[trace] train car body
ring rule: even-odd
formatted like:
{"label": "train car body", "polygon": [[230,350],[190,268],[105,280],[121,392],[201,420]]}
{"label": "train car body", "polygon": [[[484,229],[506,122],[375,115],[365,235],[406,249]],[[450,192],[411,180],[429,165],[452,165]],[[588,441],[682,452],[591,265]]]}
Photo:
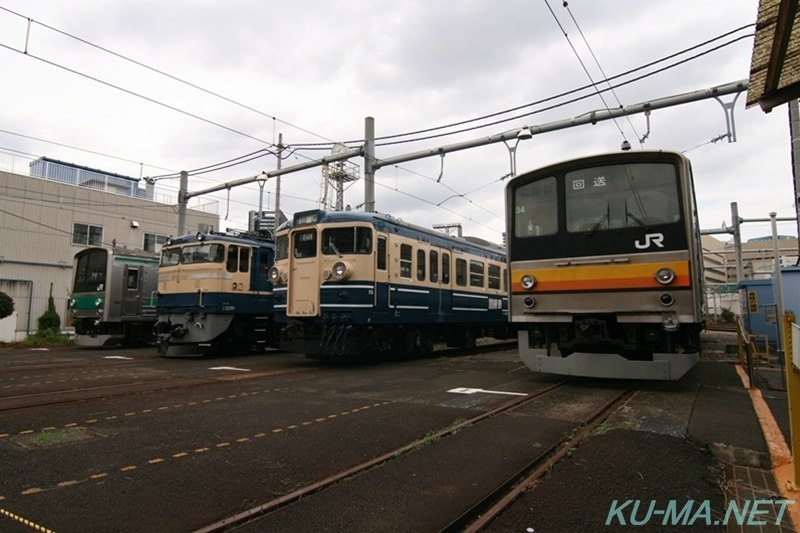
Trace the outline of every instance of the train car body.
{"label": "train car body", "polygon": [[276,344],[272,289],[267,273],[274,260],[274,242],[254,234],[233,235],[214,233],[199,233],[171,239],[163,246],[158,276],[158,318],[154,330],[160,354],[167,357],[185,357],[269,347]]}
{"label": "train car body", "polygon": [[105,347],[120,344],[129,345],[154,342],[152,330],[156,317],[156,301],[155,292],[157,288],[158,254],[113,247],[90,247],[76,253],[73,260],[73,282],[69,305],[69,311],[76,333],[75,344],[85,347]]}
{"label": "train car body", "polygon": [[506,337],[508,328],[504,249],[486,242],[478,243],[409,224],[383,214],[346,211],[333,212],[309,211],[295,214],[294,219],[280,227],[276,234],[277,256],[269,277],[274,283],[276,318],[282,324],[280,348],[303,353],[312,358],[362,360],[429,352],[435,342],[445,341],[451,346],[471,346],[481,336]]}
{"label": "train car body", "polygon": [[508,183],[506,191],[511,323],[517,324],[520,358],[534,371],[587,376],[677,380],[697,362],[700,349],[700,333],[705,323],[702,252],[691,168],[688,159],[678,153],[632,151],[600,155],[567,161],[519,175]]}

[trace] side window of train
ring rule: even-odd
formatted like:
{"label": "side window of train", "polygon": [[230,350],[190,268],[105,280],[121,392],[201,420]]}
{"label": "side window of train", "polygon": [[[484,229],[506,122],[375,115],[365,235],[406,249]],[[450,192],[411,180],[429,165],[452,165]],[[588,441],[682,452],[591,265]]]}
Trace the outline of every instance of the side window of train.
{"label": "side window of train", "polygon": [[249,272],[250,252],[250,248],[244,246],[240,248],[239,265],[239,271],[245,273]]}
{"label": "side window of train", "polygon": [[442,284],[446,285],[450,285],[450,255],[447,253],[442,253],[442,277],[441,275]]}
{"label": "side window of train", "polygon": [[229,272],[236,272],[238,268],[238,259],[239,249],[237,245],[230,245],[228,248],[227,258],[226,259],[226,270]]}
{"label": "side window of train", "polygon": [[456,263],[455,267],[456,273],[456,285],[461,286],[467,286],[467,271],[466,260],[462,259],[456,259]]}
{"label": "side window of train", "polygon": [[387,262],[386,245],[386,237],[379,237],[377,247],[377,269],[385,271]]}
{"label": "side window of train", "polygon": [[424,250],[417,250],[417,277],[418,281],[425,281],[426,277],[426,255]]}
{"label": "side window of train", "polygon": [[400,248],[400,278],[411,279],[412,257],[412,246],[404,244]]}
{"label": "side window of train", "polygon": [[485,268],[484,263],[476,260],[470,260],[470,286],[472,287],[483,288],[484,286]]}
{"label": "side window of train", "polygon": [[127,276],[127,289],[132,290],[138,290],[139,286],[139,269],[128,269]]}
{"label": "side window of train", "polygon": [[430,281],[434,283],[438,283],[438,252],[431,250],[429,255],[430,273]]}
{"label": "side window of train", "polygon": [[499,266],[495,265],[488,265],[488,289],[500,289],[501,284],[500,282],[501,270]]}

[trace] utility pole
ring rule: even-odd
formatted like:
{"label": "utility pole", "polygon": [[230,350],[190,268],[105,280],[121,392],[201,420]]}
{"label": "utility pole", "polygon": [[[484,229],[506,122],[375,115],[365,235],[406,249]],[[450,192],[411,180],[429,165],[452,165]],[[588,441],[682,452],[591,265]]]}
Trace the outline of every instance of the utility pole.
{"label": "utility pole", "polygon": [[187,196],[188,182],[188,171],[180,171],[180,182],[178,196],[178,235],[181,236],[186,234],[186,224],[187,206],[188,200]]}
{"label": "utility pole", "polygon": [[[281,175],[279,172],[277,175],[276,189],[275,212],[273,234],[274,236],[280,224],[280,197],[281,179]],[[280,171],[282,167],[282,152],[283,148],[282,139],[282,133],[279,133],[278,138],[278,142],[277,165],[276,169]]]}
{"label": "utility pole", "polygon": [[375,173],[374,165],[375,159],[375,130],[373,117],[365,117],[365,142],[364,149],[365,171],[364,175],[365,179],[365,185],[364,208],[365,212],[375,212],[375,183],[374,185]]}

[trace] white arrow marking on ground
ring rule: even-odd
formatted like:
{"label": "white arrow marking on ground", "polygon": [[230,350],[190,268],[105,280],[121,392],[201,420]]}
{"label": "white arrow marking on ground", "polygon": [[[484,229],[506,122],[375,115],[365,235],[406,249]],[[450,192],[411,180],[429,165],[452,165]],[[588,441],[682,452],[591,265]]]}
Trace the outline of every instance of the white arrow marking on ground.
{"label": "white arrow marking on ground", "polygon": [[480,392],[481,393],[493,394],[508,395],[525,396],[528,394],[524,393],[508,392],[487,390],[475,388],[457,388],[446,391],[450,393],[465,394],[472,394]]}
{"label": "white arrow marking on ground", "polygon": [[208,369],[213,370],[226,370],[241,371],[246,372],[251,371],[250,369],[246,369],[233,367],[222,366],[224,367],[213,367]]}
{"label": "white arrow marking on ground", "polygon": [[107,359],[114,359],[129,360],[133,360],[134,358],[122,356],[105,356],[102,358]]}

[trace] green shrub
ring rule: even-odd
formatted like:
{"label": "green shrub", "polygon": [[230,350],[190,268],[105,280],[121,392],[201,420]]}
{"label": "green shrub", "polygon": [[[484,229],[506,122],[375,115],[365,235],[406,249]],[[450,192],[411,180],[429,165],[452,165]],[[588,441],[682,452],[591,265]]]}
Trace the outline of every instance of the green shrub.
{"label": "green shrub", "polygon": [[12,315],[14,311],[14,303],[12,298],[5,293],[0,292],[0,319],[3,319],[7,317]]}
{"label": "green shrub", "polygon": [[48,308],[46,312],[38,318],[38,329],[37,333],[41,333],[48,330],[58,333],[60,332],[60,317],[56,311],[53,297],[52,296],[53,284],[51,281],[50,288],[50,292],[48,302]]}
{"label": "green shrub", "polygon": [[63,335],[56,331],[51,329],[39,330],[34,334],[27,337],[23,340],[15,344],[21,347],[42,347],[65,346],[69,346],[73,344],[73,342],[67,335]]}
{"label": "green shrub", "polygon": [[734,323],[736,320],[736,315],[732,310],[727,308],[723,308],[721,312],[720,318],[723,323]]}

